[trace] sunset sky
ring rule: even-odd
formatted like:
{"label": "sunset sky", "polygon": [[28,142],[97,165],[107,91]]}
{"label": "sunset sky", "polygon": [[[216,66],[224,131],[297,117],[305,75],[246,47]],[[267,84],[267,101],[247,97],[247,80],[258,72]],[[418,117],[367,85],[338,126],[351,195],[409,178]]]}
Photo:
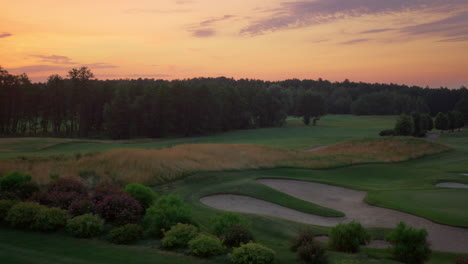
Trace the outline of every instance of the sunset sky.
{"label": "sunset sky", "polygon": [[281,80],[289,78],[326,79],[333,81],[342,81],[347,78],[352,81],[379,82],[438,87],[458,88],[462,85],[468,86],[468,0],[313,0],[307,1],[271,0],[90,0],[71,1],[67,0],[0,0],[0,65],[11,73],[27,73],[33,81],[44,81],[51,73],[65,76],[70,68],[88,65],[99,79],[129,78],[158,78],[169,79],[219,76],[273,80]]}

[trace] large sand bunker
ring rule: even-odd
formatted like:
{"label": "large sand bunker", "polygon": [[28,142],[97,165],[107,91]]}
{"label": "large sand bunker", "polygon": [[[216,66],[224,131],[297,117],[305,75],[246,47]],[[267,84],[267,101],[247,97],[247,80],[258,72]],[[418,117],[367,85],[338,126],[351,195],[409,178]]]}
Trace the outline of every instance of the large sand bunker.
{"label": "large sand bunker", "polygon": [[354,219],[367,227],[381,227],[392,228],[396,226],[398,222],[403,221],[414,227],[427,229],[429,233],[429,240],[433,249],[442,251],[453,252],[468,252],[468,229],[443,225],[432,222],[426,219],[398,211],[369,205],[363,201],[367,192],[311,182],[277,179],[260,179],[258,182],[303,200],[308,201],[326,207],[332,208],[345,213],[346,217],[323,217],[300,212],[268,202],[244,196],[234,195],[214,195],[201,198],[201,202],[210,206],[223,210],[268,215],[287,219],[298,222],[323,226],[333,226],[340,222],[348,222]]}

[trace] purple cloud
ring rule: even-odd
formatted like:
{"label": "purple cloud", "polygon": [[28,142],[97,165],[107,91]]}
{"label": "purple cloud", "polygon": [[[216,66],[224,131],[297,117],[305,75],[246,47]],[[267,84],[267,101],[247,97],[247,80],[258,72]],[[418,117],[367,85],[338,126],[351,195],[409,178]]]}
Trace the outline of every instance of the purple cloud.
{"label": "purple cloud", "polygon": [[412,36],[419,35],[432,35],[441,36],[447,38],[446,41],[465,41],[468,36],[468,12],[462,12],[441,20],[436,21],[407,27],[400,29],[401,32]]}
{"label": "purple cloud", "polygon": [[2,33],[4,34],[0,34],[0,38],[4,38],[9,37],[14,35],[10,33]]}
{"label": "purple cloud", "polygon": [[200,22],[200,26],[207,26],[212,24],[215,23],[226,20],[236,17],[232,15],[225,15],[223,16],[218,18],[214,18],[210,19]]}
{"label": "purple cloud", "polygon": [[217,33],[212,29],[198,29],[193,31],[192,36],[200,38],[204,38],[213,36]]}
{"label": "purple cloud", "polygon": [[339,44],[344,45],[351,45],[359,43],[366,42],[370,41],[372,39],[355,39],[353,40],[352,40],[344,42],[339,43]]}
{"label": "purple cloud", "polygon": [[382,29],[376,29],[364,31],[360,32],[360,34],[369,34],[378,33],[390,31],[396,30],[392,28],[384,28]]}
{"label": "purple cloud", "polygon": [[388,0],[384,1],[368,0],[316,0],[314,1],[305,1],[285,2],[281,3],[279,8],[273,10],[271,14],[266,18],[254,21],[249,25],[241,30],[241,33],[249,35],[256,35],[274,31],[304,27],[322,23],[326,23],[350,17],[359,17],[365,15],[369,15],[395,13],[406,11],[425,10],[443,12],[458,10],[463,7],[468,7],[467,0]]}
{"label": "purple cloud", "polygon": [[71,58],[67,57],[68,56],[52,55],[48,56],[44,55],[31,55],[31,57],[39,58],[41,62],[57,64],[77,64],[77,63],[72,61]]}

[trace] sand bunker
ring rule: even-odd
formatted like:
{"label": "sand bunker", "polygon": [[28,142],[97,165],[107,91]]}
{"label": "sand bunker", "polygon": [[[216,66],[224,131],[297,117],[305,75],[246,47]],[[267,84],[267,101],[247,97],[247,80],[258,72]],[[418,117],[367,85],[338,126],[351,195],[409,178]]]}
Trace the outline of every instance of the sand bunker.
{"label": "sand bunker", "polygon": [[346,217],[324,217],[304,213],[264,201],[244,196],[236,195],[214,195],[201,198],[201,202],[212,207],[223,210],[268,215],[287,219],[298,222],[323,226],[333,226],[340,222],[348,222],[352,220],[358,221],[367,227],[381,227],[394,228],[401,220],[414,227],[427,229],[429,233],[429,240],[433,249],[442,251],[453,252],[468,252],[468,229],[437,224],[426,219],[398,211],[369,205],[363,201],[367,192],[311,182],[277,179],[260,179],[258,182],[303,200],[344,212]]}
{"label": "sand bunker", "polygon": [[457,183],[453,182],[443,182],[435,185],[435,186],[439,187],[452,188],[457,188],[468,189],[468,184]]}

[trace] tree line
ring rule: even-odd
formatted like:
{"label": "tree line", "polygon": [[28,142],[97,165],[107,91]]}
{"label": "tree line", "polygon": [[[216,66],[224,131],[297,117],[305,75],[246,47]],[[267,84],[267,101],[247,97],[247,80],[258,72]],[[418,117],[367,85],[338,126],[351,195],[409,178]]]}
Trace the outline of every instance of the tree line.
{"label": "tree line", "polygon": [[300,80],[296,79],[274,82],[250,79],[214,78],[197,78],[171,81],[150,79],[116,80],[96,80],[90,69],[83,67],[70,70],[67,76],[51,75],[45,83],[32,83],[26,74],[12,75],[0,67],[0,135],[36,135],[92,137],[109,137],[117,139],[123,139],[135,137],[162,137],[170,135],[191,136],[240,129],[280,126],[284,124],[287,116],[302,116],[305,124],[316,123],[324,113],[370,115],[389,115],[416,112],[426,113],[433,116],[439,112],[449,112],[457,106],[462,112],[467,110],[468,92],[464,87],[452,90],[444,88],[434,89],[388,84],[355,83],[347,81],[334,83],[322,80]]}

